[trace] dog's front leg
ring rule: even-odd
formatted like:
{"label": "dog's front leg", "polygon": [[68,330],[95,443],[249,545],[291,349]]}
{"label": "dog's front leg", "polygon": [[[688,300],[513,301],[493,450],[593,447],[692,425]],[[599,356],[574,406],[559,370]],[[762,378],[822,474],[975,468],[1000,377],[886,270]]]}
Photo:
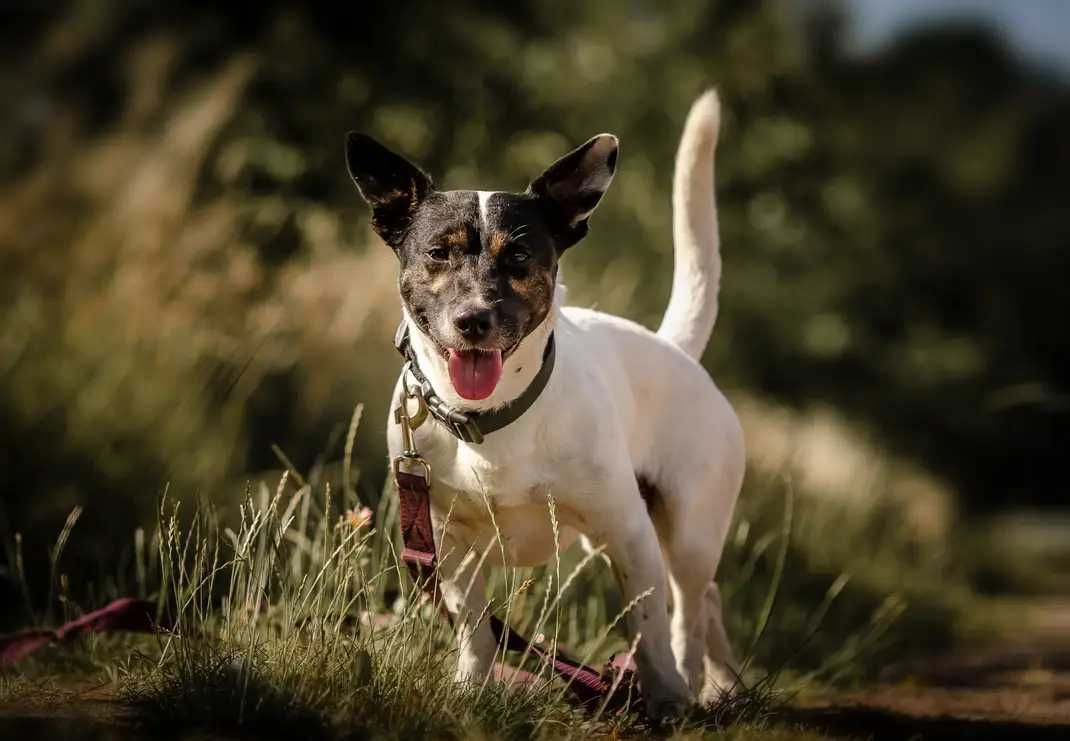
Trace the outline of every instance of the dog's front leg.
{"label": "dog's front leg", "polygon": [[605,543],[625,604],[638,600],[625,617],[629,637],[634,641],[636,636],[640,636],[635,656],[648,717],[656,721],[681,718],[691,704],[687,683],[677,670],[670,642],[670,630],[667,606],[666,573],[655,529],[639,493],[634,477],[629,471],[627,478],[618,483],[624,490],[614,497],[614,508],[598,515],[599,531],[595,541]]}
{"label": "dog's front leg", "polygon": [[483,579],[479,566],[481,553],[477,552],[468,540],[448,530],[438,537],[440,558],[439,569],[440,588],[445,605],[450,614],[458,643],[459,655],[456,677],[457,681],[471,681],[482,682],[493,666],[496,644],[488,622],[487,601]]}

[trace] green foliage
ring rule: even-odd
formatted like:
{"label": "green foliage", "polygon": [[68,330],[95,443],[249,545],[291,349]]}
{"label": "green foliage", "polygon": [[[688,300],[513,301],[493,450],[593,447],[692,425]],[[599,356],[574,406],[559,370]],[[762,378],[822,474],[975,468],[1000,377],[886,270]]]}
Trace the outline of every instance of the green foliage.
{"label": "green foliage", "polygon": [[[457,687],[450,679],[453,648],[442,623],[397,573],[390,498],[379,497],[384,474],[381,426],[398,363],[389,343],[398,314],[393,256],[372,235],[341,158],[345,131],[363,129],[427,167],[441,188],[521,188],[556,156],[600,130],[621,136],[621,167],[585,242],[567,255],[562,273],[571,299],[656,325],[671,282],[670,170],[682,118],[693,97],[712,83],[720,88],[726,117],[716,170],[725,267],[719,324],[704,362],[736,402],[756,398],[781,412],[828,405],[866,435],[891,469],[904,457],[950,482],[969,504],[1061,501],[1067,424],[1066,315],[1065,133],[1070,117],[1066,85],[1029,74],[982,32],[930,31],[864,61],[845,56],[834,17],[796,33],[780,3],[721,2],[630,3],[538,1],[511,5],[372,4],[324,14],[269,2],[250,9],[82,3],[13,15],[0,31],[5,48],[28,63],[0,66],[10,116],[0,119],[0,529],[7,548],[0,574],[0,623],[55,622],[121,594],[155,594],[178,620],[174,631],[151,641],[95,636],[70,651],[48,651],[0,677],[0,700],[38,689],[59,671],[118,679],[147,718],[171,729],[196,720],[212,730],[300,736],[543,736],[643,733],[638,718],[585,716],[563,700],[560,688]],[[720,572],[729,632],[746,662],[749,693],[694,717],[687,733],[729,738],[796,736],[762,723],[778,692],[876,676],[888,660],[946,647],[969,600],[963,570],[984,585],[1019,585],[1033,564],[992,557],[1005,543],[994,536],[971,545],[986,555],[966,565],[943,531],[925,539],[905,524],[904,506],[860,476],[843,493],[786,484],[752,444],[752,464]],[[554,568],[495,573],[496,604],[523,630],[552,625],[563,646],[596,662],[629,646],[612,624],[622,607],[605,565],[562,553],[569,587]],[[275,478],[275,442],[309,478],[271,493],[247,482]],[[337,518],[360,501],[379,505],[374,534]],[[339,425],[357,398],[369,402],[364,432]],[[83,513],[65,550],[54,538],[75,506]],[[128,536],[159,518],[164,526],[156,536]],[[363,475],[358,486],[348,468],[351,450]]]}
{"label": "green foliage", "polygon": [[[796,34],[781,4],[736,2],[620,3],[541,1],[508,5],[384,4],[320,13],[269,3],[247,11],[204,5],[171,9],[100,2],[14,15],[1,38],[29,63],[0,68],[12,115],[0,122],[0,464],[8,529],[22,531],[28,554],[40,554],[75,504],[91,518],[71,580],[98,582],[134,527],[148,523],[164,485],[233,503],[246,475],[276,466],[270,443],[279,442],[304,469],[338,457],[339,420],[357,397],[368,400],[371,419],[383,419],[397,361],[388,344],[397,315],[392,256],[373,237],[341,160],[344,131],[364,129],[427,166],[441,187],[521,187],[554,157],[597,131],[612,130],[623,140],[620,175],[594,219],[592,235],[564,261],[570,299],[655,324],[671,283],[669,178],[680,124],[689,102],[708,84],[720,87],[727,116],[717,167],[725,266],[719,325],[705,362],[734,398],[744,391],[798,409],[829,403],[897,454],[918,461],[963,491],[966,503],[1061,500],[1067,393],[1064,363],[1067,259],[1062,168],[1068,108],[1066,86],[1028,74],[982,33],[930,31],[867,61],[846,57],[830,19]],[[377,491],[382,475],[383,436],[371,433],[356,442],[367,494]],[[3,603],[14,604],[11,579],[3,579]]]}
{"label": "green foliage", "polygon": [[[204,503],[184,517],[176,500],[164,499],[154,534],[135,536],[139,593],[154,596],[169,627],[152,638],[96,635],[74,648],[44,650],[16,668],[0,671],[0,701],[10,705],[40,694],[57,676],[107,678],[118,684],[123,699],[149,727],[218,733],[335,738],[467,737],[475,734],[509,738],[647,734],[650,730],[635,712],[619,715],[579,710],[544,664],[529,657],[525,666],[541,678],[534,686],[458,685],[451,679],[456,650],[446,622],[409,578],[397,559],[398,527],[393,496],[380,498],[374,517],[368,518],[352,484],[336,494],[315,476],[286,472],[272,493],[264,483],[246,492],[235,519]],[[958,613],[970,602],[959,573],[939,544],[888,533],[881,521],[899,513],[851,510],[793,490],[789,482],[759,479],[750,483],[719,575],[729,631],[744,662],[743,685],[735,695],[695,712],[682,731],[702,738],[776,737],[775,710],[789,693],[818,683],[851,681],[875,675],[894,648],[896,658],[928,653],[934,644],[946,645]],[[492,609],[526,635],[547,634],[549,642],[595,666],[630,646],[621,629],[622,606],[609,572],[599,558],[566,551],[545,568],[496,570],[491,576]],[[77,516],[57,540],[53,571],[60,573],[64,549],[78,546]],[[75,588],[64,590],[65,602],[76,615]],[[357,407],[347,437],[354,438],[361,410]],[[497,658],[519,664],[524,657],[502,652]]]}
{"label": "green foliage", "polygon": [[[295,735],[330,738],[470,737],[474,733],[498,738],[569,737],[592,733],[642,733],[646,728],[634,710],[619,716],[576,709],[546,663],[530,662],[539,679],[535,684],[514,686],[494,681],[459,685],[453,679],[454,642],[438,611],[406,577],[401,578],[394,546],[398,526],[391,500],[383,500],[372,531],[354,513],[359,503],[349,498],[339,518],[328,488],[321,499],[307,486],[289,488],[285,474],[273,496],[264,485],[243,504],[238,530],[224,529],[210,512],[198,511],[185,527],[165,504],[157,537],[161,608],[173,626],[159,636],[159,645],[129,664],[122,682],[124,697],[151,727],[280,736]],[[590,561],[580,561],[563,580],[542,569],[533,575],[545,597],[532,600],[529,581],[513,569],[502,575],[511,588],[500,601],[510,619],[535,625],[560,624],[562,644],[575,637],[557,612],[579,589],[578,575]],[[694,731],[717,731],[735,723],[765,720],[773,696],[768,682],[761,682],[719,705],[698,713],[688,726]],[[581,628],[605,634],[620,618],[603,624],[589,618]]]}

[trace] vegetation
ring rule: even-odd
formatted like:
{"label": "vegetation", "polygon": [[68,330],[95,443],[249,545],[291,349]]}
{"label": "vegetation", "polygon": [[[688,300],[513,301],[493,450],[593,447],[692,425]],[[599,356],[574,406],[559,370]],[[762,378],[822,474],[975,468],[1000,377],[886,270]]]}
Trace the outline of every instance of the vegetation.
{"label": "vegetation", "polygon": [[[153,596],[177,621],[173,632],[151,639],[99,635],[0,672],[0,699],[65,690],[63,677],[106,677],[159,725],[201,720],[211,729],[315,729],[324,736],[484,733],[490,735],[642,733],[638,717],[583,714],[563,700],[558,686],[460,688],[447,681],[452,652],[441,624],[397,573],[381,429],[398,363],[390,343],[398,313],[393,256],[372,235],[341,158],[344,132],[364,129],[428,167],[441,187],[519,188],[557,156],[598,130],[622,137],[621,169],[585,240],[563,264],[570,300],[656,324],[671,281],[669,183],[678,131],[690,100],[710,83],[719,86],[727,116],[716,168],[725,264],[720,320],[704,362],[741,413],[749,446],[748,478],[721,571],[729,631],[748,660],[743,698],[692,719],[694,733],[777,734],[764,720],[778,699],[809,688],[876,677],[888,660],[948,647],[978,587],[1042,592],[1063,581],[1006,552],[1002,531],[959,520],[1010,504],[1062,504],[1068,388],[1064,357],[1068,314],[1065,185],[1070,98],[1065,80],[1022,64],[983,28],[930,28],[864,60],[846,52],[843,17],[829,4],[795,24],[786,4],[734,0],[620,4],[606,0],[450,6],[425,0],[316,12],[270,1],[246,10],[195,2],[176,9],[106,1],[15,8],[0,29],[0,45],[22,64],[0,65],[8,112],[0,131],[0,629],[55,623],[123,595]],[[611,622],[622,608],[602,563],[564,554],[570,587],[546,570],[496,574],[497,603],[517,626],[531,627],[549,603],[563,646],[599,661],[628,647]],[[373,528],[338,522],[363,502],[377,510]],[[369,404],[360,436],[341,423],[359,398]]]}
{"label": "vegetation", "polygon": [[[264,482],[246,492],[234,530],[206,503],[184,518],[177,500],[163,499],[155,534],[136,538],[134,563],[139,592],[156,598],[164,630],[152,639],[110,635],[92,636],[73,648],[51,649],[0,675],[0,705],[45,692],[57,676],[85,676],[112,681],[143,727],[329,738],[490,736],[510,738],[645,734],[651,732],[634,706],[622,714],[577,706],[546,666],[527,656],[527,667],[542,679],[532,686],[490,681],[478,686],[453,683],[454,643],[437,609],[398,567],[395,499],[380,497],[373,516],[350,485],[333,494],[329,482],[286,472],[272,492]],[[778,737],[774,710],[793,693],[821,682],[853,680],[873,673],[888,645],[901,654],[945,641],[965,591],[950,597],[951,577],[935,567],[942,555],[919,543],[872,541],[875,522],[796,498],[787,481],[752,483],[731,538],[721,576],[730,630],[746,666],[738,693],[694,714],[680,730],[713,738]],[[523,632],[548,634],[574,655],[596,665],[629,646],[619,626],[622,608],[607,567],[597,558],[566,551],[555,566],[497,571],[491,579],[494,610]],[[71,610],[76,602],[61,577],[63,545],[78,534],[66,531],[55,549],[55,573],[63,604]],[[835,516],[842,539],[835,549],[818,539]],[[352,444],[360,411],[358,406],[348,436]],[[516,664],[526,657],[502,654],[499,659]]]}
{"label": "vegetation", "polygon": [[[5,471],[6,516],[38,554],[75,504],[93,519],[81,546],[109,564],[123,535],[147,523],[165,482],[183,493],[210,489],[233,501],[247,474],[276,466],[269,445],[277,441],[301,467],[310,468],[355,399],[365,399],[371,419],[383,419],[396,360],[388,344],[397,314],[392,256],[370,236],[364,210],[345,174],[340,145],[347,129],[365,129],[426,165],[442,187],[522,187],[554,157],[598,130],[613,130],[623,143],[620,175],[596,217],[591,236],[565,262],[570,298],[654,324],[664,307],[670,279],[670,176],[674,146],[686,106],[706,84],[718,84],[728,113],[717,172],[726,267],[721,317],[706,363],[735,400],[745,393],[802,413],[828,405],[890,454],[935,472],[973,508],[1011,500],[1060,501],[1065,381],[1059,373],[1066,294],[1056,283],[1067,270],[1060,167],[1068,98],[1064,84],[1021,66],[983,30],[929,31],[866,61],[845,54],[836,17],[820,16],[798,35],[779,3],[690,2],[622,8],[607,0],[566,8],[550,1],[491,7],[471,5],[440,15],[437,2],[389,4],[326,15],[269,3],[250,13],[197,3],[179,11],[106,2],[16,10],[1,33],[4,46],[27,63],[1,69],[11,113],[0,124],[0,296],[0,467]],[[370,492],[383,481],[382,440],[369,434],[356,451]]]}

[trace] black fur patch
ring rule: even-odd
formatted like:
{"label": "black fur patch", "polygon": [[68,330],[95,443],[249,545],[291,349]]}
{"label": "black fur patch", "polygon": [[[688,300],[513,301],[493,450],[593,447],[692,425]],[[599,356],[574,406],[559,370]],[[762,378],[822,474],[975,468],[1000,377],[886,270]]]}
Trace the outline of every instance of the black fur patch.
{"label": "black fur patch", "polygon": [[[562,252],[587,234],[587,217],[605,190],[583,186],[610,179],[589,177],[591,172],[611,176],[616,164],[616,144],[610,152],[605,139],[593,139],[557,162],[523,193],[496,192],[489,197],[481,215],[477,191],[433,191],[430,178],[414,165],[364,135],[350,133],[346,143],[347,164],[358,189],[372,207],[374,229],[397,253],[401,268],[399,284],[403,301],[417,324],[444,349],[469,347],[453,330],[455,317],[475,308],[492,310],[493,330],[476,345],[482,349],[510,350],[546,318],[554,299],[558,260]],[[597,158],[589,153],[599,140]]]}
{"label": "black fur patch", "polygon": [[430,177],[403,158],[387,149],[366,135],[350,132],[347,137],[346,146],[347,169],[362,195],[372,208],[374,228],[387,244],[396,249],[404,240],[405,234],[422,202],[433,188]]}
{"label": "black fur patch", "polygon": [[538,200],[528,195],[496,193],[489,199],[485,216],[481,218],[477,193],[469,191],[452,191],[430,195],[419,210],[398,252],[401,263],[400,292],[414,320],[443,347],[456,347],[459,341],[446,330],[453,318],[474,306],[492,307],[495,319],[495,330],[483,343],[485,349],[510,349],[544,320],[552,306],[557,267],[557,245],[543,225]]}
{"label": "black fur patch", "polygon": [[636,477],[640,495],[646,506],[648,513],[652,512],[661,502],[661,493],[654,483],[644,476],[637,474]]}

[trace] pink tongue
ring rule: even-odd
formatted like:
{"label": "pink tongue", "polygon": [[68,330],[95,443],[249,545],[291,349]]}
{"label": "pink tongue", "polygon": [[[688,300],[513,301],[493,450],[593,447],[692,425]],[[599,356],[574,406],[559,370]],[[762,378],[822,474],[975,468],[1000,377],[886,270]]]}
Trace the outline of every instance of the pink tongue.
{"label": "pink tongue", "polygon": [[451,381],[458,394],[463,398],[470,400],[480,400],[486,398],[492,394],[502,376],[502,356],[501,351],[484,352],[480,351],[448,349],[448,365]]}

